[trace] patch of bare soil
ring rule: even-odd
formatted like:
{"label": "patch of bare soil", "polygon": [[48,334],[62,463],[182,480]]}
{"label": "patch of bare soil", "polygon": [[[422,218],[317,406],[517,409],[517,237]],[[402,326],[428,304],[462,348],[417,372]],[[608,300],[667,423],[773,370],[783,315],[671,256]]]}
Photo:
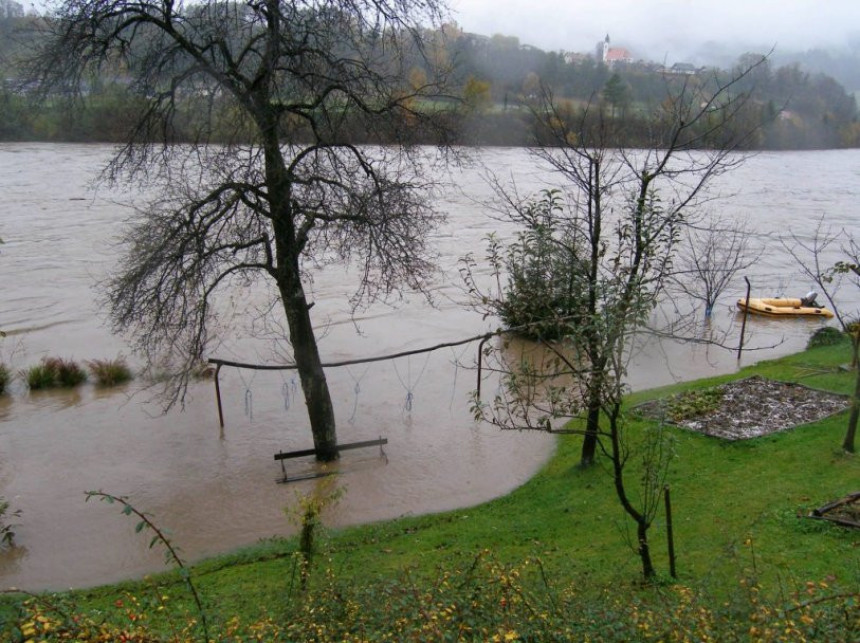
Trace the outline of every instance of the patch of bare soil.
{"label": "patch of bare soil", "polygon": [[647,417],[662,418],[673,424],[708,435],[729,440],[749,439],[789,429],[796,426],[816,421],[846,409],[851,402],[845,396],[815,390],[798,384],[779,382],[756,376],[734,381],[694,395],[682,395],[646,403],[637,407],[638,411]]}

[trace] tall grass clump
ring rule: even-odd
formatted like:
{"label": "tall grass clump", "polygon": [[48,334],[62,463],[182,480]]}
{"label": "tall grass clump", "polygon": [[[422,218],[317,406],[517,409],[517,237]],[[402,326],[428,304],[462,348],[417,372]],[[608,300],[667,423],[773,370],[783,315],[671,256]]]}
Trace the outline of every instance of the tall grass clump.
{"label": "tall grass clump", "polygon": [[23,374],[27,382],[28,386],[31,390],[37,390],[49,388],[56,386],[55,373],[43,363],[31,367]]}
{"label": "tall grass clump", "polygon": [[119,357],[112,360],[91,360],[86,362],[88,368],[97,385],[106,387],[111,386],[115,386],[132,380],[132,372],[124,358]]}
{"label": "tall grass clump", "polygon": [[58,358],[43,358],[41,363],[30,368],[25,374],[28,385],[31,390],[35,390],[59,387],[70,388],[78,385],[86,381],[88,375],[75,361]]}

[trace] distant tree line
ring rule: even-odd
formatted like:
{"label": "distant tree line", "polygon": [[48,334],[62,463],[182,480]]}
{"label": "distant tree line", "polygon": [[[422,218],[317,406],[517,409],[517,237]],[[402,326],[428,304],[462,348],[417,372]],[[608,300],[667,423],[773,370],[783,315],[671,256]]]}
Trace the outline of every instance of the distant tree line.
{"label": "distant tree line", "polygon": [[[456,25],[448,24],[422,34],[429,52],[414,52],[414,62],[404,83],[405,92],[444,72],[450,78],[449,99],[425,105],[417,104],[416,109],[431,110],[449,121],[446,131],[455,132],[457,144],[530,145],[547,141],[526,105],[539,91],[550,90],[558,103],[573,117],[586,110],[623,121],[626,126],[614,129],[626,145],[635,146],[647,137],[654,106],[667,95],[667,85],[683,82],[718,82],[734,70],[700,69],[691,74],[679,74],[652,62],[617,63],[610,68],[591,55],[549,52],[521,44],[516,37],[499,35],[489,37],[462,32]],[[34,110],[36,88],[22,85],[24,50],[21,43],[28,41],[28,26],[44,17],[19,15],[0,16],[0,110],[0,140],[87,141],[117,142],[145,104],[128,86],[127,73],[119,63],[89,80],[85,99],[71,107],[61,94],[51,97]],[[763,123],[758,137],[749,140],[749,146],[761,149],[803,149],[860,147],[860,127],[855,99],[831,76],[803,71],[797,64],[776,67],[768,60],[746,81],[757,97],[742,116]],[[189,97],[186,129],[179,118],[173,137],[178,141],[187,140],[195,129],[195,103],[210,90],[201,86],[198,96]],[[384,143],[389,141],[369,139],[366,129],[357,124],[340,128],[340,133],[356,143]],[[231,114],[225,113],[222,120],[226,135],[234,135],[236,124]],[[298,127],[288,135],[299,142],[308,134]],[[737,67],[745,67],[755,56],[749,53],[737,60]],[[206,96],[213,108],[218,109],[218,95]],[[432,132],[415,133],[431,144]],[[212,137],[218,139],[217,119]]]}

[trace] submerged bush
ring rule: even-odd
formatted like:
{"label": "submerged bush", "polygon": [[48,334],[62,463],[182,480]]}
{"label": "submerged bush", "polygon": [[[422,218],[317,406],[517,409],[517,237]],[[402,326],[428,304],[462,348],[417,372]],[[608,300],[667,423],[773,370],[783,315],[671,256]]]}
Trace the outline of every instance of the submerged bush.
{"label": "submerged bush", "polygon": [[120,357],[113,360],[91,360],[86,363],[96,383],[100,386],[114,386],[131,380],[133,376],[131,370],[124,358]]}
{"label": "submerged bush", "polygon": [[498,244],[491,239],[490,255],[492,264],[503,267],[508,276],[501,300],[496,304],[497,312],[508,329],[515,329],[519,334],[532,339],[558,339],[579,323],[586,310],[587,294],[586,278],[588,267],[582,259],[584,252],[581,242],[565,229],[562,197],[550,189],[526,206],[526,218],[530,223],[503,252]]}
{"label": "submerged bush", "polygon": [[41,363],[30,368],[26,373],[26,379],[30,390],[36,390],[57,387],[71,388],[84,382],[87,378],[86,372],[73,360],[65,360],[61,358],[43,358]]}
{"label": "submerged bush", "polygon": [[845,336],[840,330],[835,327],[830,326],[826,326],[818,329],[812,334],[807,344],[807,349],[824,346],[830,346],[838,344],[845,340]]}
{"label": "submerged bush", "polygon": [[0,363],[0,395],[4,392],[11,378],[10,372],[4,363]]}
{"label": "submerged bush", "polygon": [[64,387],[74,387],[86,381],[87,375],[85,371],[75,362],[71,360],[65,360],[58,358],[53,358],[52,361],[56,367],[58,385]]}

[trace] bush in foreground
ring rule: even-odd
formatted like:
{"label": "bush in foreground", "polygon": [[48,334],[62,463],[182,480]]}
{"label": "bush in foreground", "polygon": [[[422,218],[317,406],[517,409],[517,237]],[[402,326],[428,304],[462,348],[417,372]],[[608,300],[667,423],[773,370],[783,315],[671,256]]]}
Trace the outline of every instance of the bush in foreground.
{"label": "bush in foreground", "polygon": [[[267,615],[248,618],[235,614],[220,614],[211,636],[219,641],[451,641],[464,640],[497,641],[792,641],[815,640],[838,642],[856,641],[860,635],[860,594],[831,587],[825,582],[809,582],[776,599],[767,599],[755,580],[742,579],[732,599],[720,602],[684,584],[668,584],[634,588],[608,588],[597,594],[582,593],[575,582],[556,583],[537,558],[516,566],[502,565],[485,552],[464,568],[440,570],[434,579],[415,580],[406,571],[395,579],[360,584],[339,580],[331,570],[307,591],[285,591]],[[169,590],[155,588],[148,598],[126,592],[116,597],[110,617],[101,612],[82,613],[64,599],[43,596],[30,598],[20,605],[14,632],[19,640],[134,641],[203,641],[196,619],[184,609],[175,585]]]}

